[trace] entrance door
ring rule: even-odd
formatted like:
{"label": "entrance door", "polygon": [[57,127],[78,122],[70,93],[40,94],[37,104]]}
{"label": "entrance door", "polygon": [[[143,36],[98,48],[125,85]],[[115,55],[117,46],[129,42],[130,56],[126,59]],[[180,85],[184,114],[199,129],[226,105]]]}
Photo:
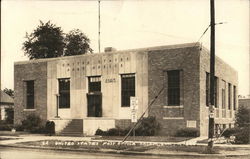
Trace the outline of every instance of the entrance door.
{"label": "entrance door", "polygon": [[100,94],[89,94],[87,95],[88,105],[88,117],[101,117],[102,115],[102,95]]}
{"label": "entrance door", "polygon": [[101,117],[102,115],[102,101],[101,84],[101,77],[99,76],[92,76],[94,77],[89,77],[89,90],[87,96],[87,101],[88,117]]}

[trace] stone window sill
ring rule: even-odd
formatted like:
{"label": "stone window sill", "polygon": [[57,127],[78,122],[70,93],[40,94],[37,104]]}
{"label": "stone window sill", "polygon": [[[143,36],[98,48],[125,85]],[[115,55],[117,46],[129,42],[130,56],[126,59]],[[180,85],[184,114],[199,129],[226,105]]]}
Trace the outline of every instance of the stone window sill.
{"label": "stone window sill", "polygon": [[24,111],[36,111],[36,109],[24,109]]}
{"label": "stone window sill", "polygon": [[163,106],[163,108],[183,108],[183,105],[178,105],[180,106]]}
{"label": "stone window sill", "polygon": [[163,119],[168,119],[177,120],[175,119],[179,120],[183,120],[185,118],[183,117],[163,117]]}

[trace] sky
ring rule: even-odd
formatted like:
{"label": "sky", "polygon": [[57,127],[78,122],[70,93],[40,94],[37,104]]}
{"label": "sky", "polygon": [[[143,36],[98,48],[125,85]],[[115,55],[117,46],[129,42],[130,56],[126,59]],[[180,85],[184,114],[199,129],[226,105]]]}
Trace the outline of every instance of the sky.
{"label": "sky", "polygon": [[[210,9],[209,0],[131,0],[111,1],[103,0],[101,3],[101,52],[106,47],[113,47],[119,50],[185,43],[197,42],[204,31],[209,25],[210,21]],[[26,32],[31,33],[39,24],[40,20],[44,22],[50,21],[60,27],[66,33],[73,29],[79,29],[85,33],[91,41],[90,45],[94,52],[98,52],[98,1],[76,1],[56,0],[52,1],[10,0],[1,0],[1,88],[14,88],[14,71],[13,67],[15,61],[21,61],[28,60],[22,49],[22,44],[25,40]],[[239,94],[244,95],[248,95],[250,86],[249,81],[249,53],[250,49],[249,14],[249,0],[215,0],[215,22],[225,22],[220,25],[216,25],[216,55],[223,59],[228,64],[238,71],[239,87]],[[200,41],[208,50],[210,47],[210,31],[209,29]]]}

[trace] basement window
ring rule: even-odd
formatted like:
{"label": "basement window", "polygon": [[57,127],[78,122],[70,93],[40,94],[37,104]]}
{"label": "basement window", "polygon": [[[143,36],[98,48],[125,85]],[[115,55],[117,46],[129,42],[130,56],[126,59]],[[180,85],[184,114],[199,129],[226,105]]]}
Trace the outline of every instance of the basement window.
{"label": "basement window", "polygon": [[62,79],[58,79],[59,87],[59,108],[70,108],[70,79],[68,78],[64,78]]}
{"label": "basement window", "polygon": [[133,98],[135,95],[135,74],[125,74],[121,75],[121,96],[122,102],[121,100],[122,106],[123,107],[129,107],[130,105],[130,99],[131,95]]}

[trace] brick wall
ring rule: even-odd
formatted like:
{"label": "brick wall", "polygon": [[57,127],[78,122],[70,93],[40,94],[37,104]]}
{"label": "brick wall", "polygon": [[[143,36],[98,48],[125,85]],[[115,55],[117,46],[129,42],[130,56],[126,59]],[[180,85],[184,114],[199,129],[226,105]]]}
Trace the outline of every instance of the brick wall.
{"label": "brick wall", "polygon": [[[36,114],[40,116],[43,121],[46,121],[47,117],[47,62],[31,63],[27,62],[25,63],[18,63],[14,65],[14,86],[15,94],[14,105],[15,103],[14,112],[14,123],[16,124],[20,124],[23,119],[29,114],[35,113]],[[28,80],[34,80],[34,96],[35,104],[34,109],[30,110],[26,109],[26,90],[24,82]]]}
{"label": "brick wall", "polygon": [[245,98],[241,99],[239,99],[238,102],[239,107],[243,107],[247,109],[250,109],[250,99],[248,98],[243,99]]}
{"label": "brick wall", "polygon": [[[234,120],[236,110],[233,110],[233,86],[236,86],[236,109],[238,106],[238,96],[237,92],[238,88],[238,76],[237,71],[236,71],[230,66],[220,59],[221,58],[216,57],[215,64],[215,76],[218,78],[217,95],[218,108],[215,109],[215,124],[225,124],[228,128],[229,124],[233,125],[235,118]],[[200,111],[201,120],[200,124],[201,130],[201,135],[203,136],[207,136],[208,134],[208,108],[206,105],[205,91],[206,85],[206,72],[210,72],[210,56],[209,51],[205,48],[203,48],[200,54],[200,106],[201,113]],[[228,110],[228,83],[231,83],[231,110]],[[222,88],[225,88],[225,108],[223,111],[222,108]]]}
{"label": "brick wall", "polygon": [[132,124],[130,119],[116,119],[115,122],[115,127],[123,129],[125,129],[132,126],[134,124]]}
{"label": "brick wall", "polygon": [[[199,46],[190,45],[185,47],[180,48],[176,48],[161,50],[149,51],[148,56],[148,62],[149,68],[148,73],[149,79],[148,83],[149,101],[153,99],[161,89],[164,86],[164,91],[160,94],[158,98],[152,106],[152,108],[148,114],[155,116],[161,125],[161,130],[158,135],[173,135],[180,128],[185,128],[186,126],[187,120],[195,120],[197,128],[199,129],[199,122],[200,118],[199,113],[199,88]],[[180,106],[176,106],[168,107],[166,102],[167,98],[167,89],[166,72],[171,70],[181,70],[180,82],[181,92],[181,102]]]}

